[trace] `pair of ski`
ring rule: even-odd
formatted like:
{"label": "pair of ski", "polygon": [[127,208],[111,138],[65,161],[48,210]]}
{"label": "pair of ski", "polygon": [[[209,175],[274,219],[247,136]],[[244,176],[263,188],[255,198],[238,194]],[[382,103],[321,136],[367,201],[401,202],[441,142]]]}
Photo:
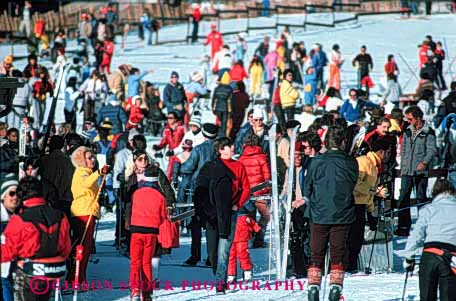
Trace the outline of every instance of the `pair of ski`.
{"label": "pair of ski", "polygon": [[[289,152],[290,163],[288,169],[288,178],[285,211],[285,227],[283,235],[283,251],[281,247],[280,220],[279,211],[280,213],[278,184],[277,163],[277,148],[276,141],[277,127],[274,123],[270,129],[269,128],[270,157],[272,184],[272,212],[273,228],[270,229],[270,236],[274,236],[274,239],[270,241],[270,253],[272,253],[272,244],[274,245],[276,268],[276,278],[280,280],[285,280],[288,262],[290,232],[291,220],[291,204],[293,200],[293,189],[295,181],[295,173],[296,169],[294,165],[294,161],[295,145],[299,126],[296,126],[292,131],[290,139],[290,154]],[[272,254],[269,254],[269,276],[271,273],[271,266]]]}
{"label": "pair of ski", "polygon": [[[195,209],[191,209],[186,211],[179,214],[173,215],[171,217],[171,222],[176,222],[184,220],[189,218],[195,215]],[[271,182],[270,181],[266,181],[250,189],[251,194],[252,194],[263,189],[271,186]],[[180,208],[193,207],[193,203],[186,203],[182,204],[176,204],[176,208]],[[252,198],[256,201],[254,197]]]}

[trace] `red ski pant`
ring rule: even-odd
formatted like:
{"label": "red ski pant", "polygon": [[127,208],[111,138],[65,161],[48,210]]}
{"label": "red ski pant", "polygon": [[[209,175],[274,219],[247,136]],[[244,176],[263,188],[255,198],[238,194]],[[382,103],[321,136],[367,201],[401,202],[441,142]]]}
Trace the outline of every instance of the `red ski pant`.
{"label": "red ski pant", "polygon": [[155,234],[131,233],[130,254],[130,286],[132,290],[136,289],[140,289],[143,294],[152,292],[153,288],[152,279],[152,267],[151,263],[153,255],[155,251],[157,239],[157,235]]}
{"label": "red ski pant", "polygon": [[233,242],[230,252],[229,256],[228,269],[228,276],[236,276],[237,272],[236,270],[237,264],[237,259],[239,259],[241,268],[243,271],[252,270],[253,266],[249,253],[248,246],[248,241],[241,242]]}
{"label": "red ski pant", "polygon": [[169,159],[167,171],[167,173],[168,179],[171,183],[173,175],[174,165],[175,162],[179,162],[179,159],[175,156],[170,156]]}
{"label": "red ski pant", "polygon": [[[88,263],[94,244],[95,217],[91,217],[84,240],[82,243],[83,247],[83,256],[80,262],[79,271],[75,271],[77,266],[73,265],[68,276],[68,281],[75,281],[75,274],[78,272],[79,274],[78,279],[79,283],[86,281],[86,271]],[[90,216],[76,216],[71,219],[71,226],[73,233],[73,245],[75,245],[73,252],[75,255],[76,246],[80,244],[88,221]]]}

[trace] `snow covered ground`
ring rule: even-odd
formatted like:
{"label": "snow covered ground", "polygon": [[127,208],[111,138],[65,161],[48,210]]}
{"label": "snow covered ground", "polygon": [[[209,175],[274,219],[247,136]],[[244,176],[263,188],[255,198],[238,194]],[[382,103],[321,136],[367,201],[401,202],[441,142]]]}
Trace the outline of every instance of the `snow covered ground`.
{"label": "snow covered ground", "polygon": [[[418,82],[411,72],[418,74],[418,47],[425,35],[430,34],[436,40],[446,39],[448,47],[444,70],[447,82],[451,81],[448,67],[456,52],[455,16],[451,15],[442,15],[404,20],[394,15],[383,16],[361,17],[359,21],[339,25],[335,28],[308,27],[307,31],[292,29],[293,39],[297,41],[304,41],[308,49],[316,42],[321,43],[328,54],[333,44],[338,43],[346,60],[342,70],[342,80],[343,92],[355,85],[356,73],[351,66],[351,61],[358,52],[361,45],[365,44],[374,61],[373,80],[377,85],[373,92],[381,92],[379,85],[384,75],[383,66],[388,54],[395,54],[400,71],[399,80],[405,92],[413,92]],[[266,249],[258,250],[250,250],[254,264],[254,278],[260,281],[260,290],[252,289],[253,281],[247,290],[236,288],[225,296],[215,296],[215,289],[209,290],[204,289],[204,282],[213,280],[210,268],[185,268],[177,266],[190,255],[190,239],[184,236],[181,240],[181,248],[174,250],[172,254],[163,257],[160,274],[161,288],[156,293],[157,300],[281,300],[305,300],[306,291],[301,289],[296,279],[293,285],[295,290],[285,290],[285,283],[275,289],[276,283],[270,282],[270,291],[266,281],[268,274],[268,253]],[[149,75],[145,79],[162,85],[166,83],[172,70],[180,72],[182,82],[187,82],[189,73],[202,68],[201,60],[210,50],[200,44],[194,45],[180,44],[164,45],[140,48],[136,33],[130,33],[126,50],[120,50],[120,43],[117,44],[112,66],[112,70],[122,63],[129,63],[144,70],[152,68],[156,71]],[[129,291],[125,288],[129,275],[129,263],[128,258],[117,256],[114,248],[106,245],[113,243],[115,222],[113,215],[106,215],[101,221],[97,238],[98,264],[89,266],[88,276],[91,281],[112,281],[113,290],[104,288],[79,295],[79,300],[129,300]],[[345,300],[400,300],[405,274],[393,273],[367,276],[349,277],[345,280],[344,294]],[[253,51],[266,34],[276,38],[277,32],[264,30],[251,32],[247,37],[249,47],[246,62],[252,57]],[[160,33],[160,40],[181,38],[187,30],[186,25],[177,25],[163,28]],[[408,300],[419,300],[417,275],[409,279],[407,292]],[[222,32],[245,26],[245,19],[222,21]],[[274,24],[275,17],[250,20],[258,24]],[[15,55],[26,55],[26,48],[22,45],[14,45]],[[12,51],[11,45],[0,45],[1,58]],[[322,21],[331,17],[326,14],[314,14],[311,21]],[[289,22],[301,23],[304,16],[292,15],[286,18]],[[202,281],[202,290],[191,290],[192,281]],[[235,36],[226,37],[227,44],[234,46]],[[207,32],[209,28],[208,22],[201,24],[202,33]],[[14,62],[17,67],[24,68],[26,61]],[[75,41],[69,41],[69,48],[75,47]],[[348,16],[338,14],[335,19],[341,19]],[[183,291],[182,282],[187,281],[187,288]],[[167,280],[173,289],[165,289]],[[403,56],[410,66],[411,71],[399,54]],[[68,295],[63,300],[72,300]]]}
{"label": "snow covered ground", "polygon": [[[181,237],[181,248],[173,250],[172,254],[163,256],[160,272],[160,289],[155,291],[154,296],[157,300],[189,301],[194,300],[228,300],[232,301],[245,300],[306,300],[307,294],[306,290],[307,286],[306,279],[299,279],[289,280],[288,284],[276,282],[273,274],[268,282],[268,249],[251,249],[251,256],[254,266],[254,280],[247,284],[235,287],[224,296],[217,296],[214,288],[210,289],[214,279],[210,269],[197,267],[193,268],[179,266],[190,255],[190,237]],[[113,243],[114,236],[115,218],[114,214],[108,214],[102,218],[98,228],[97,241],[97,254],[93,256],[99,259],[99,263],[89,265],[88,272],[89,283],[98,289],[78,295],[78,300],[123,301],[129,300],[129,291],[127,287],[129,276],[129,260],[116,254],[114,247],[107,246]],[[400,300],[405,274],[396,273],[366,276],[352,276],[345,279],[343,295],[345,300],[355,301],[382,300]],[[419,300],[418,276],[411,276],[408,281],[406,300]],[[202,257],[206,259],[205,248],[204,244]],[[70,296],[64,296],[65,301],[72,300]],[[238,271],[239,281],[242,275]]]}

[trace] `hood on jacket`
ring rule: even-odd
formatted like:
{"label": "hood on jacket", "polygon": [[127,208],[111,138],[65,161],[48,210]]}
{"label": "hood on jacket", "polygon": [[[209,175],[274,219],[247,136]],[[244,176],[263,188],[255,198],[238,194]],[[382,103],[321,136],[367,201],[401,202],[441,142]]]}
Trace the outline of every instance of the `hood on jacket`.
{"label": "hood on jacket", "polygon": [[262,149],[261,146],[245,146],[243,152],[242,151],[242,156],[251,156],[260,154],[264,154]]}
{"label": "hood on jacket", "polygon": [[71,161],[72,163],[76,168],[80,167],[87,168],[87,165],[85,161],[85,154],[86,152],[90,152],[92,151],[88,148],[84,146],[80,146],[72,153],[71,157]]}
{"label": "hood on jacket", "polygon": [[231,78],[228,72],[225,72],[222,77],[220,81],[220,84],[226,85],[230,85],[231,79]]}

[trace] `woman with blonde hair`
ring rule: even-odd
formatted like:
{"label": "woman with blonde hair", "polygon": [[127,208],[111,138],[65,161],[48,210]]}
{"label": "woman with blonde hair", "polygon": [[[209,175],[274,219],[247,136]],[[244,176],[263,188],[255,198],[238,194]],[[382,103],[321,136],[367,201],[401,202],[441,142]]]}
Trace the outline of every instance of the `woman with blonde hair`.
{"label": "woman with blonde hair", "polygon": [[[97,194],[99,189],[98,180],[100,176],[105,175],[109,172],[109,166],[104,166],[99,170],[94,171],[96,160],[95,154],[88,147],[80,146],[73,153],[71,157],[72,162],[76,169],[73,175],[71,189],[73,196],[73,201],[71,207],[71,227],[73,231],[73,246],[80,244],[84,246],[83,257],[80,263],[79,278],[79,284],[86,280],[86,270],[90,254],[94,244],[94,240],[93,236],[95,227],[95,219],[100,218],[100,206],[98,202]],[[73,280],[75,273],[73,271],[69,273],[69,280]],[[86,233],[83,240],[84,232]]]}

